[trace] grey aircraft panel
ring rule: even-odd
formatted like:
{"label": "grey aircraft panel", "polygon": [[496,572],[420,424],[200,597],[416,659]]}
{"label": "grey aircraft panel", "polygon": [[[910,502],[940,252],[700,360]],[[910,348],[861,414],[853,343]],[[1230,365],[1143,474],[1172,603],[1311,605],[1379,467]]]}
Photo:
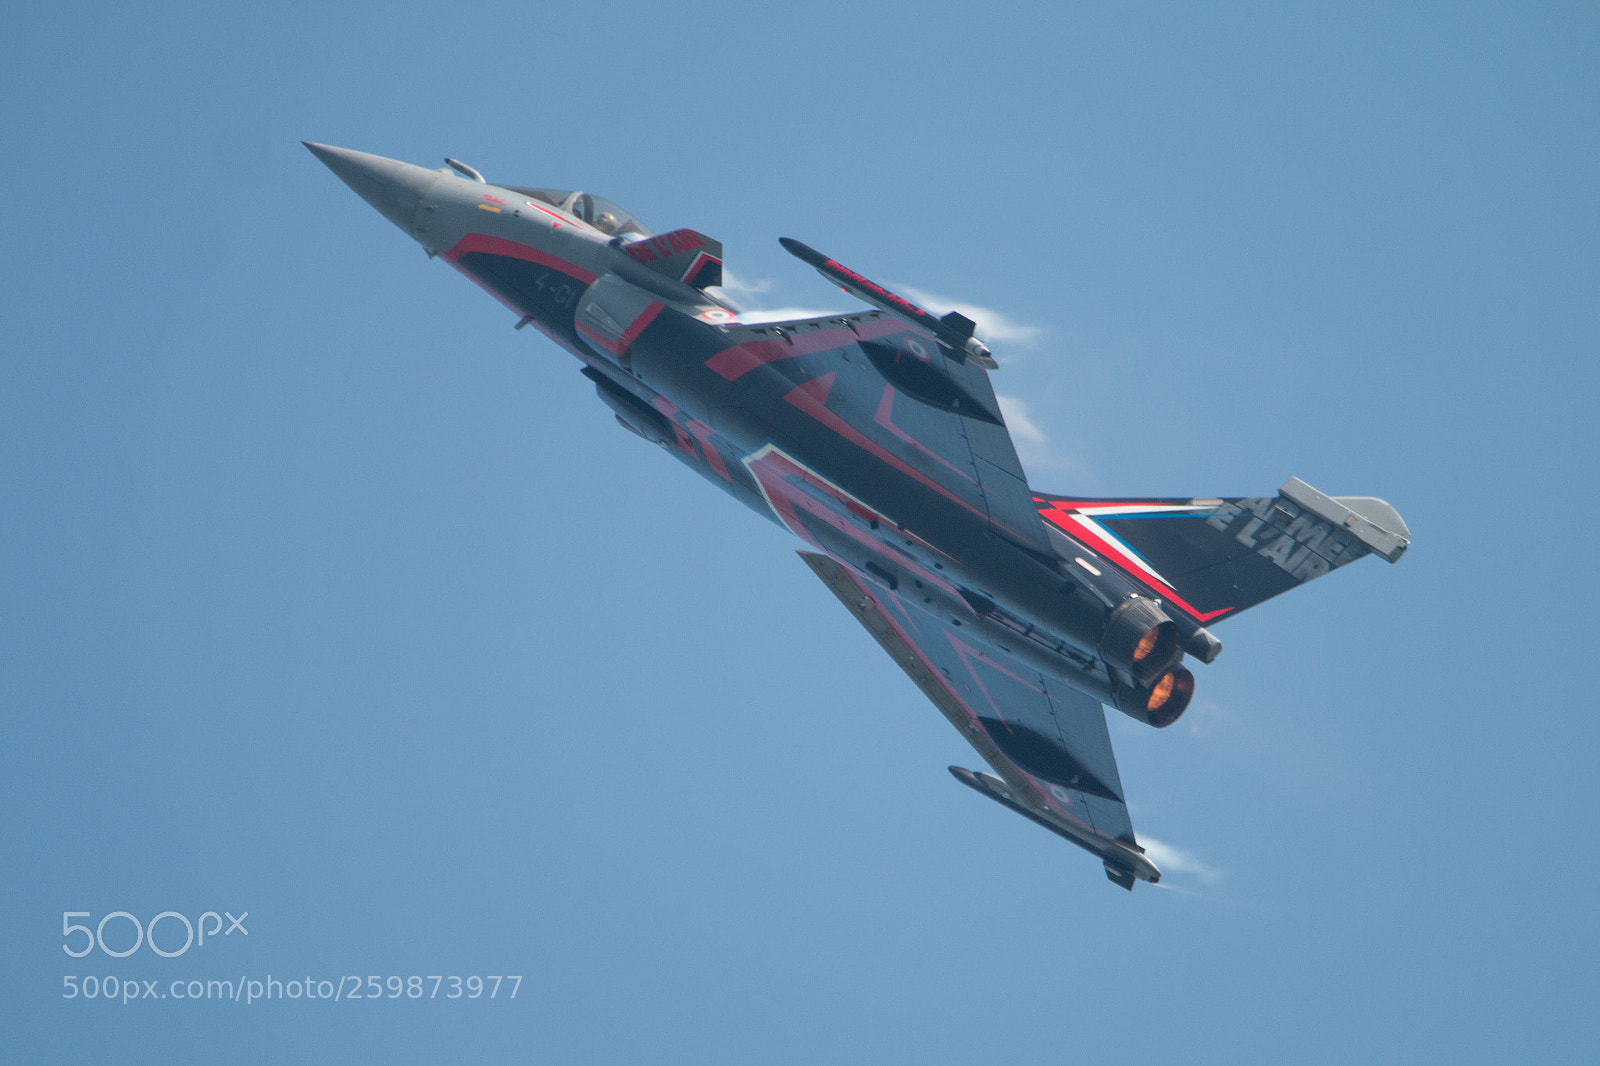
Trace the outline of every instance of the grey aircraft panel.
{"label": "grey aircraft panel", "polygon": [[1101,857],[1119,885],[1132,870],[1145,880],[1157,880],[1160,874],[1137,845],[1126,806],[1102,705],[1098,700],[1021,663],[954,620],[940,618],[916,607],[909,598],[864,582],[834,560],[818,553],[801,552],[801,557],[1005,782],[1005,793],[993,796]]}

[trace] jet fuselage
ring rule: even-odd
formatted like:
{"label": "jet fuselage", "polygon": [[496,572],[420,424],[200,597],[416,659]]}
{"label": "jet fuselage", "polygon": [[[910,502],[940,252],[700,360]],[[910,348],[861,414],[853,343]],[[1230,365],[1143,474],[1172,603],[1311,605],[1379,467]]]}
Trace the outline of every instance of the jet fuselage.
{"label": "jet fuselage", "polygon": [[[973,626],[1002,629],[1014,651],[1051,669],[1098,681],[1107,700],[1117,680],[1096,655],[1108,611],[1135,589],[1106,565],[1100,582],[1052,550],[1048,531],[1031,507],[1000,510],[983,490],[984,472],[969,449],[941,449],[916,432],[920,406],[891,385],[861,344],[910,364],[931,364],[943,358],[900,320],[878,311],[843,316],[822,327],[743,326],[728,307],[706,293],[649,270],[629,248],[648,253],[653,237],[627,246],[563,210],[507,188],[344,149],[308,146],[346,182],[434,256],[441,257],[583,362],[596,387],[626,427],[663,443],[682,462],[756,511],[796,532],[815,546],[889,586],[913,590],[930,606]],[[975,369],[961,384],[987,412],[965,422],[976,431],[1001,420],[988,380]],[[590,313],[586,297],[606,278],[616,291]]]}
{"label": "jet fuselage", "polygon": [[1027,484],[985,369],[995,365],[969,319],[954,313],[939,318],[796,240],[783,247],[877,310],[769,324],[746,323],[714,292],[722,279],[721,244],[689,229],[654,236],[617,204],[583,193],[491,185],[464,163],[437,172],[348,149],[307,145],[341,179],[433,255],[444,259],[574,356],[619,422],[806,542],[805,561],[1000,776],[951,768],[962,782],[1102,857],[1109,877],[1122,887],[1161,876],[1134,839],[1100,703],[1159,728],[1181,716],[1194,690],[1184,654],[1210,663],[1222,647],[1204,627],[1372,552],[1396,562],[1410,535],[1394,508],[1372,497],[1328,497],[1293,477],[1272,498],[1090,499],[1036,494]]}

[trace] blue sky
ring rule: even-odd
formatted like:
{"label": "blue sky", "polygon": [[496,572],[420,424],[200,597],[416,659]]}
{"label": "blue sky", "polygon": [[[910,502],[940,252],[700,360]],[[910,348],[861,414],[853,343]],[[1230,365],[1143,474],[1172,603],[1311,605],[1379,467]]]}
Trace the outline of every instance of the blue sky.
{"label": "blue sky", "polygon": [[[1600,18],[1589,5],[811,5],[786,13],[749,5],[340,5],[223,12],[183,5],[62,5],[13,13],[0,46],[5,141],[0,382],[0,846],[0,1050],[12,1061],[952,1062],[1150,1057],[1200,1062],[1593,1061],[1596,1051],[1594,578],[1600,270]],[[1034,487],[1106,495],[1264,494],[1295,474],[1326,492],[1387,497],[1416,538],[1398,567],[1370,560],[1228,623],[1186,718],[1167,732],[1111,722],[1137,829],[1168,848],[1164,886],[1121,893],[1086,855],[955,785],[943,768],[976,757],[795,558],[790,538],[616,427],[570,358],[418,249],[298,146],[304,138],[432,165],[452,154],[498,181],[598,191],[660,229],[689,225],[721,240],[748,302],[765,308],[851,306],[776,244],[795,236],[881,281],[984,308]],[[329,1002],[63,999],[64,982],[254,979],[521,974],[517,997]],[[248,928],[172,958],[64,955],[61,913],[242,913]]]}

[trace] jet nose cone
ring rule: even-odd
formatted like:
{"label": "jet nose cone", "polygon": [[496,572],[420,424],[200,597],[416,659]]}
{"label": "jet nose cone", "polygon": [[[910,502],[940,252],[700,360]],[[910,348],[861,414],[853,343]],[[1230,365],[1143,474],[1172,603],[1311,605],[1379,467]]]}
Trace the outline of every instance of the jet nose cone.
{"label": "jet nose cone", "polygon": [[348,186],[392,222],[414,236],[413,226],[420,199],[440,176],[437,172],[372,154],[310,142],[301,142]]}

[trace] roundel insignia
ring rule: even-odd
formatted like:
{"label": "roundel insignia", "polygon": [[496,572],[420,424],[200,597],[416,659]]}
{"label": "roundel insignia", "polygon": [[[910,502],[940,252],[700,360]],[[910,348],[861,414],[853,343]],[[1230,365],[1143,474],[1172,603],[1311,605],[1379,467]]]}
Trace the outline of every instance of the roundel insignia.
{"label": "roundel insignia", "polygon": [[1066,789],[1059,785],[1051,783],[1049,787],[1053,796],[1064,804],[1072,804],[1072,798],[1070,794]]}
{"label": "roundel insignia", "polygon": [[907,338],[906,342],[906,346],[910,353],[918,359],[925,362],[931,361],[931,357],[927,348],[918,340],[914,338]]}
{"label": "roundel insignia", "polygon": [[699,317],[708,322],[719,324],[738,321],[733,313],[721,308],[708,308],[699,312]]}

